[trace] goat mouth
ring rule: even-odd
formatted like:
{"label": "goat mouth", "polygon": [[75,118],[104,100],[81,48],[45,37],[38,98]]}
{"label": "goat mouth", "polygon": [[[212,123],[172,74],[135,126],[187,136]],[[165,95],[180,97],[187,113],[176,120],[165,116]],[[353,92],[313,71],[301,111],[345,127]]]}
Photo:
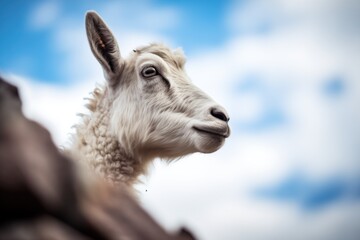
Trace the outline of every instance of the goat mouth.
{"label": "goat mouth", "polygon": [[227,131],[223,131],[222,129],[211,128],[207,127],[199,127],[195,126],[192,128],[201,133],[203,133],[218,136],[224,138],[230,137],[229,136],[230,134],[228,129],[225,130]]}

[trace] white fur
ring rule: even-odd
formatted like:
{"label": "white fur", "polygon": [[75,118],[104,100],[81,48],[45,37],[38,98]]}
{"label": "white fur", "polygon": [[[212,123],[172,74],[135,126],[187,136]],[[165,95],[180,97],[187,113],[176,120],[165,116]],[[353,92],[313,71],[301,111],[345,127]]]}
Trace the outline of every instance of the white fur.
{"label": "white fur", "polygon": [[[88,104],[91,114],[83,117],[82,123],[77,126],[73,147],[70,151],[72,155],[77,155],[93,169],[102,176],[112,182],[124,182],[130,184],[134,182],[139,175],[145,172],[147,163],[157,157],[171,160],[195,152],[209,153],[218,150],[223,144],[230,131],[227,123],[228,119],[225,110],[199,89],[190,81],[184,70],[185,59],[181,51],[173,51],[160,44],[153,44],[137,49],[127,60],[121,57],[116,42],[108,28],[96,13],[90,12],[87,17],[87,27],[90,45],[95,56],[103,67],[107,82],[104,87],[96,89],[93,93],[93,97]],[[141,73],[146,66],[154,66],[159,74],[151,78],[144,78]],[[111,59],[107,54],[105,46],[110,38],[110,44],[116,44],[111,50]],[[222,119],[211,114],[212,108],[221,111],[226,119]],[[97,24],[101,25],[102,29],[95,31]],[[208,132],[198,131],[193,127],[205,130]]]}

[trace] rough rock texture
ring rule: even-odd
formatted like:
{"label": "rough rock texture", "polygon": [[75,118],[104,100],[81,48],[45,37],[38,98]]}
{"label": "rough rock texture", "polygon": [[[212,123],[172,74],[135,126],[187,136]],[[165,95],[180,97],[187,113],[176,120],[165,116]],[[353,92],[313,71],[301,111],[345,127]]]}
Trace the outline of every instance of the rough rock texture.
{"label": "rough rock texture", "polygon": [[188,239],[193,239],[191,233],[184,229],[175,235],[170,235],[149,216],[137,203],[124,187],[119,186],[115,188],[88,173],[85,168],[81,168],[72,160],[61,154],[55,146],[48,131],[35,122],[26,119],[21,112],[21,103],[17,88],[7,83],[0,76],[0,239],[71,239]]}

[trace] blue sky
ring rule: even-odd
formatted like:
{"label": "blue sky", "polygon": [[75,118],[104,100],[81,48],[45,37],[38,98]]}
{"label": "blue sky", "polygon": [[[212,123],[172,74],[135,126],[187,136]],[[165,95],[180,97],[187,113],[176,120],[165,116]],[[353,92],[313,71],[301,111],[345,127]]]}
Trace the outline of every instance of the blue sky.
{"label": "blue sky", "polygon": [[226,108],[230,114],[232,134],[222,149],[211,155],[194,154],[168,166],[157,162],[138,187],[142,204],[166,227],[172,230],[183,224],[190,226],[203,239],[286,239],[295,236],[301,239],[357,239],[360,227],[360,161],[360,69],[360,3],[356,0],[305,0],[297,1],[275,0],[233,1],[166,1],[162,0],[108,1],[83,0],[77,1],[2,0],[0,4],[0,74],[4,74],[20,87],[26,114],[49,128],[57,144],[61,145],[67,142],[72,125],[77,122],[76,113],[83,112],[83,100],[97,83],[103,83],[101,69],[88,47],[84,26],[84,15],[87,10],[96,10],[115,33],[123,56],[136,47],[154,41],[161,41],[173,48],[182,47],[187,57],[187,71],[192,81]]}
{"label": "blue sky", "polygon": [[261,189],[257,189],[254,194],[258,196],[271,199],[285,203],[297,205],[302,209],[308,211],[321,211],[334,204],[341,202],[345,202],[351,205],[353,201],[360,201],[360,183],[359,179],[352,180],[341,177],[332,176],[326,179],[318,180],[314,180],[299,172],[296,173],[292,173],[284,179],[272,186],[262,187]]}
{"label": "blue sky", "polygon": [[[5,0],[1,2],[0,15],[0,32],[1,36],[7,36],[0,39],[0,43],[2,46],[0,60],[0,71],[5,72],[17,72],[22,74],[29,75],[36,79],[47,82],[64,82],[66,78],[62,73],[61,68],[61,64],[62,52],[53,47],[54,37],[52,27],[61,24],[61,21],[68,19],[82,20],[86,11],[92,9],[101,11],[102,3],[96,0],[64,1],[46,1]],[[229,34],[229,30],[226,25],[225,18],[226,11],[229,7],[229,1],[179,1],[173,2],[157,0],[151,2],[153,7],[170,8],[176,8],[176,18],[182,18],[171,28],[162,29],[158,32],[168,37],[173,39],[190,54],[224,42]],[[50,20],[52,26],[41,26],[38,28],[33,26],[33,13],[40,4],[46,2],[48,2],[49,7],[52,3],[56,6],[56,10],[53,10],[54,18]],[[142,16],[147,10],[146,8],[139,8],[144,1],[133,1],[131,4],[126,1],[118,1],[129,5],[133,5],[132,12],[127,12],[127,17],[135,19],[129,19],[128,26],[140,30],[145,27],[150,31],[157,30],[156,26],[147,25],[144,21],[137,21],[136,15]]]}

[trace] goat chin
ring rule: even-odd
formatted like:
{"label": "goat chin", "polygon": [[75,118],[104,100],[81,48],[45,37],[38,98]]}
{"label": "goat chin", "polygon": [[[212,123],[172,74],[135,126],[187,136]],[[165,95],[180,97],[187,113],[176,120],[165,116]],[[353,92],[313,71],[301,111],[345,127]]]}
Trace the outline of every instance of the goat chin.
{"label": "goat chin", "polygon": [[202,153],[212,153],[218,150],[223,146],[225,142],[225,138],[221,136],[217,135],[213,135],[209,134],[205,135],[205,133],[203,137],[202,135],[199,140],[196,143],[198,151]]}

